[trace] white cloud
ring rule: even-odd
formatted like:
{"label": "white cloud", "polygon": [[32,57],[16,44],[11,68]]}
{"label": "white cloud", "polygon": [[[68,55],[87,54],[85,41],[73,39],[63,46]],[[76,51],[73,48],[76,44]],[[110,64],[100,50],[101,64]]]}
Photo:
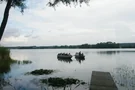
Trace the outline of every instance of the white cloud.
{"label": "white cloud", "polygon": [[[2,42],[3,45],[46,45],[67,44],[73,44],[92,43],[96,43],[102,41],[106,41],[127,42],[134,42],[135,35],[135,12],[133,11],[135,8],[134,4],[135,2],[134,0],[91,0],[90,5],[90,6],[83,4],[82,7],[77,6],[76,9],[73,4],[71,7],[67,7],[60,4],[57,8],[56,6],[56,11],[52,8],[45,6],[47,1],[41,2],[43,0],[40,0],[40,2],[36,2],[34,3],[31,1],[28,3],[29,7],[27,10],[26,9],[23,16],[17,9],[12,9],[10,13],[10,16],[6,32],[5,30],[4,36]],[[10,31],[10,29],[15,29],[19,30],[19,36],[14,38],[17,38],[21,36],[21,35],[25,37],[23,38],[19,38],[19,40],[17,40],[17,43],[13,43],[16,39],[15,40],[11,39],[6,40],[5,38],[8,38],[8,34],[15,36],[18,31],[14,30],[14,34],[12,33],[8,33],[7,31],[11,32]],[[0,12],[3,12],[1,8]],[[27,43],[23,43],[25,42],[25,39]],[[2,16],[0,16],[1,20]]]}

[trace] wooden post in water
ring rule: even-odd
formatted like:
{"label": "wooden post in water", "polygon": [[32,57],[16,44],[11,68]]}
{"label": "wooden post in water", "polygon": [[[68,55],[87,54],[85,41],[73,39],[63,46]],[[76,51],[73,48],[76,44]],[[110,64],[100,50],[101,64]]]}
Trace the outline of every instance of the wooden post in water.
{"label": "wooden post in water", "polygon": [[93,71],[92,74],[90,88],[89,90],[118,90],[118,89],[110,73],[108,72],[107,72]]}

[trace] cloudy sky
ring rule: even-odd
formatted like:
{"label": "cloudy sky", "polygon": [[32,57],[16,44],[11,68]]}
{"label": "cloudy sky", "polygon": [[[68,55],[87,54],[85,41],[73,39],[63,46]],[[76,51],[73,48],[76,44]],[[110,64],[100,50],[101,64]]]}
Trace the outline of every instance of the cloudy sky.
{"label": "cloudy sky", "polygon": [[[2,39],[1,44],[5,46],[13,46],[34,45],[63,45],[67,44],[67,45],[71,44],[75,45],[76,44],[81,44],[85,43],[94,44],[100,42],[112,41],[115,42],[134,42],[135,40],[135,4],[134,6],[135,0],[91,0],[88,7],[86,4],[82,4],[81,8],[79,5],[75,7],[74,5],[69,6],[67,7],[61,4],[54,10],[54,8],[46,6],[46,0],[28,0],[31,2],[27,2],[28,7],[25,10],[23,14],[22,14],[18,8],[13,8],[11,9],[8,23]],[[5,3],[1,3],[3,4],[0,4],[0,23],[2,19],[5,6]]]}

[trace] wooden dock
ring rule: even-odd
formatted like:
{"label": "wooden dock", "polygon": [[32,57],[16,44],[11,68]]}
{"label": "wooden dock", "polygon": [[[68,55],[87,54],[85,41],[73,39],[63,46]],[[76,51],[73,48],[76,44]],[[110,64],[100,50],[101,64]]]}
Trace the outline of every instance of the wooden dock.
{"label": "wooden dock", "polygon": [[105,72],[93,71],[92,74],[90,88],[90,90],[118,90],[118,89],[110,73],[109,72]]}

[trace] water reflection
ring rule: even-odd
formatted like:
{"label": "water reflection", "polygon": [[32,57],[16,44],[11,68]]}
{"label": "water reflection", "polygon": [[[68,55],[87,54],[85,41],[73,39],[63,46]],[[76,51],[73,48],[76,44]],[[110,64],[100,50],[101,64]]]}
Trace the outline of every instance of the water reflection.
{"label": "water reflection", "polygon": [[81,64],[83,60],[84,62],[85,58],[84,57],[80,58],[75,57],[75,59]]}
{"label": "water reflection", "polygon": [[3,61],[0,61],[0,90],[9,83],[5,80],[4,75],[5,74],[9,72],[10,70],[11,61],[7,60]]}
{"label": "water reflection", "polygon": [[120,50],[122,51],[117,50],[115,51],[98,51],[97,53],[102,55],[106,54],[107,55],[115,55],[121,53],[135,53],[135,51],[134,50],[128,51],[130,50]]}
{"label": "water reflection", "polygon": [[135,86],[135,72],[134,68],[124,65],[121,66],[117,68],[115,68],[115,70],[113,72],[113,77],[116,77],[114,79],[116,84],[121,87],[127,88],[125,89],[128,90],[134,90]]}
{"label": "water reflection", "polygon": [[6,73],[10,71],[10,63],[6,61],[2,61],[1,63],[0,61],[0,74],[2,74]]}
{"label": "water reflection", "polygon": [[[45,88],[47,86],[44,84],[39,83],[38,81],[43,78],[45,79],[50,77],[72,77],[80,79],[86,82],[90,81],[91,74],[92,70],[107,71],[111,72],[112,68],[115,68],[121,65],[126,64],[130,64],[135,65],[135,60],[134,62],[133,58],[135,54],[133,50],[125,50],[113,49],[115,50],[109,49],[87,49],[81,50],[87,57],[85,61],[82,59],[75,59],[75,58],[67,60],[59,58],[57,59],[56,57],[57,53],[62,52],[70,52],[73,56],[77,51],[81,51],[77,49],[55,49],[57,50],[51,49],[47,49],[42,50],[13,50],[12,52],[12,56],[16,56],[15,59],[20,59],[21,56],[23,58],[20,60],[28,59],[26,60],[31,60],[34,62],[30,65],[16,65],[10,68],[12,69],[10,73],[8,74],[12,76],[13,77],[9,80],[14,84],[11,84],[17,87],[21,86],[22,87],[26,86],[25,87],[25,90],[35,90],[35,88],[40,87],[40,85],[44,85]],[[117,86],[124,86],[131,81],[135,85],[135,79],[128,79],[130,75],[129,72],[127,72],[127,79],[125,79],[125,76],[122,76],[126,74],[126,73],[120,72],[116,72],[115,74],[115,70],[117,71],[118,70],[120,71],[122,69],[115,69],[113,72],[114,72],[114,76],[116,83],[117,81]],[[60,70],[60,72],[47,75],[33,76],[35,75],[26,75],[24,76],[25,73],[31,71],[36,70],[38,69],[48,69],[52,70],[55,69]],[[80,86],[75,89],[76,90],[86,90],[84,89],[88,87],[86,85],[84,86]],[[23,80],[15,82],[14,78],[21,79]],[[36,78],[38,82],[34,81],[32,82],[35,82],[33,83],[30,81],[34,79],[32,78]],[[50,87],[49,85],[49,89],[46,89],[47,90],[53,90],[51,85]],[[70,86],[66,87],[66,90],[70,90]],[[59,87],[57,90],[62,90],[65,88],[63,87],[59,89]],[[72,85],[72,90],[74,89],[75,85]],[[127,90],[129,89],[120,89],[119,87],[119,90]],[[134,90],[135,86],[133,89],[133,86],[130,90]],[[38,83],[38,86],[35,85],[34,83]],[[129,85],[132,85],[126,88],[129,88],[133,85],[131,84]],[[24,58],[24,56],[26,57],[28,58]],[[33,89],[29,89],[32,87]],[[54,87],[55,90],[57,89]],[[132,73],[131,77],[133,75]],[[41,90],[40,89],[36,89],[39,90]],[[45,90],[45,89],[41,89],[43,90]],[[69,63],[71,64],[66,64]],[[85,89],[88,90],[90,89]],[[20,57],[19,55],[20,53]],[[113,55],[113,59],[112,57]],[[47,56],[47,60],[46,58]],[[124,85],[123,83],[124,81]]]}
{"label": "water reflection", "polygon": [[120,53],[120,51],[100,51],[96,53],[103,55],[105,54],[108,55],[114,55]]}
{"label": "water reflection", "polygon": [[33,63],[31,61],[25,60],[21,61],[13,60],[6,60],[4,61],[0,61],[0,90],[2,90],[4,86],[11,85],[9,86],[13,86],[9,83],[11,82],[9,81],[7,76],[5,79],[5,73],[6,75],[9,71],[10,73],[11,68],[11,64],[13,67],[13,65],[18,64],[20,65],[21,63],[21,65]]}
{"label": "water reflection", "polygon": [[67,59],[69,58],[65,59],[67,58],[58,58],[57,57],[58,61],[69,63],[70,63],[74,60],[71,59]]}

